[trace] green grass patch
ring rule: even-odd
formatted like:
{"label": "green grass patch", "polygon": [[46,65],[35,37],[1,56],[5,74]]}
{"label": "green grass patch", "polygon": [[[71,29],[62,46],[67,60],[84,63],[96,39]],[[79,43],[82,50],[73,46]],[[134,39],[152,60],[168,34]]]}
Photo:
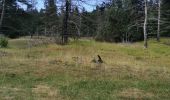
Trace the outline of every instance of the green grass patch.
{"label": "green grass patch", "polygon": [[[28,100],[88,100],[169,100],[170,96],[170,46],[166,44],[169,43],[169,39],[162,39],[161,42],[157,42],[154,40],[149,40],[149,48],[144,50],[142,42],[130,44],[125,44],[121,43],[117,44],[113,43],[97,42],[93,40],[88,40],[82,39],[74,41],[73,40],[67,45],[48,44],[44,45],[41,43],[35,45],[37,46],[28,47],[28,39],[21,38],[19,39],[9,40],[9,48],[0,48],[0,99],[3,100]],[[101,56],[104,62],[104,63],[100,65],[96,63],[91,62],[93,59],[97,59],[97,55]]]}

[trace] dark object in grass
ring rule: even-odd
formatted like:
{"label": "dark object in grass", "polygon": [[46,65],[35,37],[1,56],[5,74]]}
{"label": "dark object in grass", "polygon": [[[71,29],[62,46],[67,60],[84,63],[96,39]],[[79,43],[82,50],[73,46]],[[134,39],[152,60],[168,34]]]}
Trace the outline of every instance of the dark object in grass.
{"label": "dark object in grass", "polygon": [[103,61],[100,56],[101,55],[97,55],[98,57],[98,61],[99,63],[103,63]]}
{"label": "dark object in grass", "polygon": [[98,59],[96,61],[95,57],[91,62],[96,63],[103,63],[103,61],[100,55],[97,55]]}

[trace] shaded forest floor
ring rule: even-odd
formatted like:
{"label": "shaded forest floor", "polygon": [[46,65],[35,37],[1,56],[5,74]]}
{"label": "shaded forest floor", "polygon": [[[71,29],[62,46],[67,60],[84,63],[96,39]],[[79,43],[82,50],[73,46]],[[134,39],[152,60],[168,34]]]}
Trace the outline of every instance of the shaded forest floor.
{"label": "shaded forest floor", "polygon": [[[27,43],[28,39],[20,38],[22,39],[9,40],[9,47],[5,49],[0,48],[0,100],[128,100],[170,100],[170,39],[162,39],[160,43],[157,43],[156,40],[150,40],[148,49],[143,49],[143,43],[141,42],[130,44],[126,44],[102,43],[84,39],[76,41],[72,41],[67,45],[62,46],[54,44],[42,45],[38,45],[34,47],[30,48]],[[98,64],[91,62],[98,54],[101,56],[104,62],[103,64]],[[36,43],[39,41],[35,41]]]}

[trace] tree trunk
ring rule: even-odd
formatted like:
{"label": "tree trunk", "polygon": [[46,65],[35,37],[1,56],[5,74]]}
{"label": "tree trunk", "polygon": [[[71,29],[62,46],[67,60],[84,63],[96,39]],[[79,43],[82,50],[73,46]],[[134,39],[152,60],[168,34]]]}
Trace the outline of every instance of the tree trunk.
{"label": "tree trunk", "polygon": [[147,0],[144,0],[145,4],[145,16],[143,29],[144,31],[144,47],[147,48],[148,47],[147,38],[147,13],[148,15],[147,8]]}
{"label": "tree trunk", "polygon": [[157,40],[159,43],[160,39],[160,24],[161,12],[161,0],[158,0],[158,23],[157,36]]}
{"label": "tree trunk", "polygon": [[79,14],[79,33],[78,35],[80,38],[81,32],[82,20],[82,16],[80,12]]}
{"label": "tree trunk", "polygon": [[128,32],[126,32],[126,43],[128,43]]}
{"label": "tree trunk", "polygon": [[69,7],[70,5],[69,0],[66,0],[66,9],[64,18],[63,23],[63,30],[62,39],[62,43],[68,43],[68,25],[69,11]]}
{"label": "tree trunk", "polygon": [[45,36],[47,36],[47,30],[46,25],[44,31]]}
{"label": "tree trunk", "polygon": [[1,28],[4,16],[5,10],[5,0],[3,0],[2,11],[0,21],[0,28]]}

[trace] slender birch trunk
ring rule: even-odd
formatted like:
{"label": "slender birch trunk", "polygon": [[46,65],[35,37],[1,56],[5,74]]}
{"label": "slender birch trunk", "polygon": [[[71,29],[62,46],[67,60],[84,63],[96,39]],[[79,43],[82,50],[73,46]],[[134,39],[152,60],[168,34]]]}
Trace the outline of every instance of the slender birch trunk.
{"label": "slender birch trunk", "polygon": [[147,7],[147,0],[144,0],[145,4],[145,16],[143,29],[144,31],[144,47],[147,48],[148,47],[147,38],[147,16],[148,18],[147,14],[148,16]]}
{"label": "slender birch trunk", "polygon": [[3,0],[2,11],[0,21],[0,28],[1,28],[4,16],[5,10],[5,0]]}
{"label": "slender birch trunk", "polygon": [[80,38],[81,32],[82,20],[82,16],[80,12],[79,15],[79,34],[78,34]]}
{"label": "slender birch trunk", "polygon": [[158,23],[157,36],[157,40],[159,43],[160,39],[160,24],[161,12],[161,0],[158,0]]}

